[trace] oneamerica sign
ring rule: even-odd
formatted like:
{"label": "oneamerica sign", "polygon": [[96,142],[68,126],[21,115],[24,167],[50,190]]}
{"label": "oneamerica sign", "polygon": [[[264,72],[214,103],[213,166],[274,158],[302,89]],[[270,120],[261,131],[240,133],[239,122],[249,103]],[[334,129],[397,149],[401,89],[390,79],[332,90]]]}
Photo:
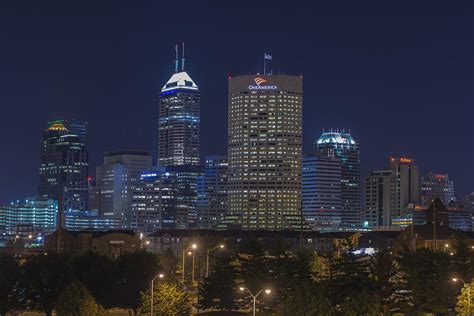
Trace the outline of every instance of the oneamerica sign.
{"label": "oneamerica sign", "polygon": [[248,88],[250,90],[276,90],[278,89],[277,86],[273,85],[261,85],[268,82],[267,80],[261,77],[256,77],[254,80],[256,84],[257,85],[249,85]]}

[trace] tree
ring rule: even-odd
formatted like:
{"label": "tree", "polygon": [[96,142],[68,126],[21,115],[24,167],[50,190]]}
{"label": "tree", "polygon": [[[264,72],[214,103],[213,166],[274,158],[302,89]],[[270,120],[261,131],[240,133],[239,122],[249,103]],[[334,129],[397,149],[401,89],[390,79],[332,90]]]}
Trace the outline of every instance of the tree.
{"label": "tree", "polygon": [[24,269],[24,274],[22,280],[22,287],[24,291],[28,307],[32,309],[44,312],[49,316],[51,315],[58,297],[72,280],[72,275],[70,267],[70,258],[65,255],[54,253],[34,256],[29,258],[25,264]]}
{"label": "tree", "polygon": [[455,241],[453,247],[453,256],[451,257],[452,267],[451,267],[456,276],[465,280],[469,280],[474,277],[474,260],[472,251],[471,247],[467,244],[465,240],[458,237]]}
{"label": "tree", "polygon": [[371,274],[375,287],[375,291],[380,299],[384,313],[387,314],[392,310],[397,308],[397,305],[401,298],[397,293],[400,286],[400,271],[394,257],[389,252],[380,252],[374,255],[371,266]]}
{"label": "tree", "polygon": [[115,306],[114,301],[113,289],[117,282],[117,265],[115,261],[105,256],[94,253],[87,253],[74,258],[72,262],[74,275],[80,282],[86,286],[89,291],[101,305],[102,305],[108,308]]}
{"label": "tree", "polygon": [[117,262],[118,264],[119,278],[116,296],[117,302],[115,304],[121,307],[136,310],[140,303],[140,293],[148,288],[151,281],[161,269],[157,255],[143,251],[123,254],[119,257]]}
{"label": "tree", "polygon": [[[154,287],[153,300],[153,314],[161,316],[174,316],[189,315],[191,311],[191,303],[188,294],[180,283],[173,281],[164,281],[166,282],[161,282]],[[150,314],[151,310],[151,304],[150,289],[148,289],[141,293],[141,303],[139,309],[139,314]]]}
{"label": "tree", "polygon": [[56,312],[58,316],[101,316],[108,315],[108,313],[101,305],[97,304],[94,298],[83,284],[79,283],[73,283],[64,290],[59,296],[56,305]]}
{"label": "tree", "polygon": [[237,276],[237,271],[230,258],[216,258],[216,264],[214,270],[210,273],[209,277],[205,278],[200,284],[199,295],[200,295],[199,302],[199,306],[204,309],[209,308],[214,308],[220,310],[227,311],[236,310],[239,306],[237,300],[236,290],[237,290],[236,280]]}
{"label": "tree", "polygon": [[163,254],[159,256],[159,261],[163,269],[163,273],[168,277],[166,278],[174,278],[176,270],[178,263],[178,259],[174,254],[170,247]]}
{"label": "tree", "polygon": [[307,281],[295,288],[292,292],[287,295],[279,307],[276,315],[296,315],[319,316],[326,316],[335,315],[335,310],[332,306],[330,301],[322,284],[317,284],[313,282]]}
{"label": "tree", "polygon": [[474,293],[472,290],[474,286],[474,280],[471,280],[471,282],[472,283],[463,285],[461,292],[457,298],[456,310],[457,314],[462,315],[473,315],[474,313],[474,305],[473,307],[472,301]]}
{"label": "tree", "polygon": [[372,292],[368,292],[364,290],[358,292],[354,292],[352,296],[345,299],[340,306],[340,315],[355,316],[359,315],[376,316],[383,315],[383,308],[379,297]]}
{"label": "tree", "polygon": [[328,281],[329,296],[331,299],[334,306],[341,306],[349,301],[357,294],[363,292],[367,293],[369,295],[373,294],[376,295],[375,285],[372,281],[370,272],[372,261],[372,257],[363,255],[358,255],[348,252],[341,255],[341,257],[331,262],[330,271],[330,278]]}
{"label": "tree", "polygon": [[18,263],[16,259],[12,256],[8,254],[0,253],[0,315],[4,316],[8,312],[16,309],[20,307],[17,292],[17,285],[20,275],[20,268]]}
{"label": "tree", "polygon": [[405,286],[405,291],[410,294],[407,298],[407,305],[403,307],[404,312],[413,314],[422,313],[447,313],[452,306],[454,306],[455,300],[455,295],[454,288],[451,281],[452,274],[449,269],[450,258],[447,254],[440,252],[436,252],[430,249],[423,248],[412,252],[407,250],[403,251],[399,256],[398,260],[402,274],[402,281]]}

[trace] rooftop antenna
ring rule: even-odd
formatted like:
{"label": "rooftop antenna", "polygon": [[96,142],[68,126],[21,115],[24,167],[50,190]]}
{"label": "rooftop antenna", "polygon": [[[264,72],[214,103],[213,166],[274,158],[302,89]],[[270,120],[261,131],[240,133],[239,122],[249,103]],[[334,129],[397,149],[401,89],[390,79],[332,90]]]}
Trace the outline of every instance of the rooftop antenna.
{"label": "rooftop antenna", "polygon": [[176,44],[175,47],[175,73],[179,72],[178,71],[178,65],[179,61],[178,56],[178,44]]}
{"label": "rooftop antenna", "polygon": [[185,55],[185,50],[184,41],[182,44],[182,57],[181,61],[182,59],[181,71],[184,71],[185,67],[185,60],[184,53]]}

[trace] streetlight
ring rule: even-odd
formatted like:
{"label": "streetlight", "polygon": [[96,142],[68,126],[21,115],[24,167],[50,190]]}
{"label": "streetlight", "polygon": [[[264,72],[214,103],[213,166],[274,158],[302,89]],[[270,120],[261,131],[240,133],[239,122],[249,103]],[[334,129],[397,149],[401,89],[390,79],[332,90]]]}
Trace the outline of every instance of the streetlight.
{"label": "streetlight", "polygon": [[154,282],[156,278],[162,279],[164,278],[164,274],[163,273],[159,273],[152,279],[151,284],[151,299],[150,297],[151,302],[150,315],[153,316],[153,307],[154,289]]}
{"label": "streetlight", "polygon": [[224,249],[225,247],[225,245],[223,244],[221,244],[217,246],[207,250],[206,263],[206,279],[209,275],[209,256],[210,252],[216,249],[221,248],[219,249]]}
{"label": "streetlight", "polygon": [[466,288],[467,286],[468,292],[468,314],[470,314],[471,308],[471,298],[470,296],[471,288],[470,284],[466,284],[462,279],[458,278],[452,278],[453,283],[454,282],[461,281]]}
{"label": "streetlight", "polygon": [[256,314],[256,300],[259,295],[263,292],[268,295],[272,292],[271,291],[270,289],[260,290],[255,296],[248,288],[244,287],[239,287],[240,291],[242,291],[242,292],[246,290],[250,294],[253,299],[253,316],[257,315]]}
{"label": "streetlight", "polygon": [[[183,284],[185,280],[185,254],[187,250],[185,247],[182,252],[182,280]],[[195,251],[188,251],[188,255],[193,255],[192,260],[192,282],[194,282],[194,253]],[[194,250],[196,250],[198,247],[196,243],[193,243],[190,248],[191,248]]]}

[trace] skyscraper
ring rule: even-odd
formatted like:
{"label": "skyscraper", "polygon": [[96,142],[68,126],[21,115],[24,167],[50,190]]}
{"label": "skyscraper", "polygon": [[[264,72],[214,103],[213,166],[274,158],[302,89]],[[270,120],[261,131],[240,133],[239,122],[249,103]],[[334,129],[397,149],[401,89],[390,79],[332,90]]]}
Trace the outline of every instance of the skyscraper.
{"label": "skyscraper", "polygon": [[259,75],[245,75],[229,78],[228,143],[228,181],[229,211],[237,215],[240,226],[245,229],[284,229],[289,228],[288,216],[301,217],[301,169],[302,147],[302,106],[303,80],[301,76],[278,75],[263,76]]}
{"label": "skyscraper", "polygon": [[454,181],[450,180],[448,174],[438,174],[430,173],[421,177],[421,203],[426,206],[430,205],[433,200],[437,197],[446,205],[455,200],[454,191]]}
{"label": "skyscraper", "polygon": [[395,192],[396,188],[396,179],[393,171],[389,169],[390,170],[381,170],[373,171],[365,180],[365,214],[364,219],[365,227],[368,228],[386,226],[392,226],[392,213],[396,208]]}
{"label": "skyscraper", "polygon": [[153,171],[148,172],[144,172],[140,177],[133,194],[132,203],[132,211],[131,228],[135,231],[143,233],[150,233],[158,229],[162,228],[163,213],[162,202],[162,194],[166,190],[163,190],[162,181],[159,172]]}
{"label": "skyscraper", "polygon": [[38,193],[39,197],[46,197],[58,200],[62,203],[62,210],[87,210],[88,204],[88,185],[87,181],[88,165],[88,160],[86,147],[81,138],[68,130],[63,124],[56,122],[51,122],[43,134],[42,151],[41,149],[39,176],[40,177]]}
{"label": "skyscraper", "polygon": [[389,161],[389,165],[387,169],[372,171],[371,175],[366,177],[365,200],[365,211],[364,222],[367,227],[375,227],[396,225],[407,222],[412,212],[408,208],[420,202],[420,181],[418,168],[415,164],[415,160],[407,157],[390,157]]}
{"label": "skyscraper", "polygon": [[[158,167],[165,167],[167,172],[170,176],[168,180],[174,179],[165,186],[176,193],[175,205],[167,207],[168,211],[172,209],[176,213],[171,216],[175,219],[174,227],[182,229],[196,227],[197,214],[196,209],[197,194],[196,189],[197,177],[201,174],[200,165],[200,93],[198,87],[185,70],[184,63],[184,43],[183,45],[183,55],[181,59],[181,67],[179,71],[178,46],[176,46],[175,72],[162,88],[159,98],[158,146]],[[166,222],[167,226],[172,224]],[[166,202],[174,203],[170,200]]]}
{"label": "skyscraper", "polygon": [[200,93],[197,85],[184,70],[184,45],[183,48],[183,56],[182,60],[181,71],[178,71],[178,55],[176,46],[176,61],[175,72],[162,88],[159,98],[158,144],[158,166],[163,167],[170,166],[199,165],[200,161]]}
{"label": "skyscraper", "polygon": [[79,137],[85,146],[87,152],[88,138],[88,128],[87,130],[88,123],[86,122],[80,121],[73,119],[69,119],[65,120],[63,119],[61,120],[57,120],[49,122],[48,121],[49,126],[53,125],[54,124],[61,124],[68,129],[71,134],[76,135]]}
{"label": "skyscraper", "polygon": [[210,156],[206,156],[205,161],[204,171],[203,175],[198,178],[197,187],[197,226],[200,228],[205,228],[209,229],[216,228],[219,223],[227,212],[228,207],[227,182],[227,175],[228,165],[227,156],[215,155]]}
{"label": "skyscraper", "polygon": [[333,155],[341,160],[341,197],[342,201],[341,220],[341,227],[345,229],[353,229],[361,227],[361,183],[359,146],[350,133],[330,130],[329,132],[323,132],[319,139],[315,142],[314,146],[315,154],[329,155]]}
{"label": "skyscraper", "polygon": [[98,209],[100,216],[107,217],[121,218],[127,228],[131,226],[131,217],[132,197],[136,186],[140,178],[141,173],[151,168],[152,164],[152,157],[148,152],[136,150],[119,150],[105,153],[103,165],[96,168],[96,189],[99,195]]}
{"label": "skyscraper", "polygon": [[202,174],[199,166],[171,166],[169,167],[159,167],[153,170],[143,173],[134,190],[132,208],[132,228],[136,229],[142,232],[150,232],[154,229],[162,228],[171,229],[179,229],[196,228],[197,216],[196,204],[197,200],[196,189],[197,182],[196,179]]}
{"label": "skyscraper", "polygon": [[328,231],[333,231],[338,229],[341,222],[341,209],[342,205],[341,194],[341,161],[338,157],[318,155],[303,158],[302,167],[302,204],[303,216],[313,230]]}
{"label": "skyscraper", "polygon": [[393,215],[404,216],[404,209],[411,203],[420,203],[421,200],[420,195],[420,176],[418,167],[415,163],[415,159],[404,157],[390,157],[389,162],[390,169],[393,171],[395,178],[396,203],[395,207],[398,213]]}

